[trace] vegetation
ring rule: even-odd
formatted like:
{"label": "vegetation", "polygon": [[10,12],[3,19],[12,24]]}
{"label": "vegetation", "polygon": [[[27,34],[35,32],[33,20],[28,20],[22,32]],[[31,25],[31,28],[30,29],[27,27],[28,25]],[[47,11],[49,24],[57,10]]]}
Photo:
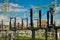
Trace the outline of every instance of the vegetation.
{"label": "vegetation", "polygon": [[[25,35],[27,34],[21,35],[22,34],[18,35],[19,34],[15,35],[14,40],[32,40],[32,39],[31,35]],[[37,35],[35,40],[45,40],[45,37],[43,36],[39,36]],[[8,36],[6,34],[5,36],[1,36],[0,39],[1,40],[8,40]],[[48,40],[55,40],[55,38],[52,38],[48,37]],[[60,40],[60,39],[59,38],[59,40]]]}

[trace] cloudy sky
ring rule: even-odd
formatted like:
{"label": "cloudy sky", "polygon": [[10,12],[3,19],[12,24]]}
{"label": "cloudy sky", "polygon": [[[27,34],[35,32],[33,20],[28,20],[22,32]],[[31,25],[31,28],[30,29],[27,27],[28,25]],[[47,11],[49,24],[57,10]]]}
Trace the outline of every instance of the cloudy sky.
{"label": "cloudy sky", "polygon": [[[54,0],[7,0],[8,2],[7,4],[4,0],[0,0],[0,17],[1,15],[0,19],[1,21],[4,16],[6,20],[7,19],[10,20],[7,18],[17,16],[20,21],[19,22],[21,21],[21,18],[23,18],[27,17],[29,20],[29,14],[30,8],[33,8],[37,6],[40,7],[40,6],[44,6],[50,4],[54,2]],[[46,13],[49,9],[51,6],[44,8],[41,9],[42,13],[42,19],[45,19],[46,21]],[[59,19],[60,17],[60,13],[59,15],[60,11],[59,8],[60,10],[60,0],[57,0],[57,5],[56,10],[58,14],[56,15]],[[38,10],[34,10],[34,9],[33,10],[34,16],[35,14],[34,18],[38,18],[36,17],[35,16],[38,16]]]}

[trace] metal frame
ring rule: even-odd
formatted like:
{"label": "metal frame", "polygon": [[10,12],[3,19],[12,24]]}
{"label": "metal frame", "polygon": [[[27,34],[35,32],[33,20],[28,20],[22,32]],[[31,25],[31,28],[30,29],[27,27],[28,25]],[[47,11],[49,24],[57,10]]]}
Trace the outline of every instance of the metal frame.
{"label": "metal frame", "polygon": [[[16,17],[14,17],[12,18],[10,18],[10,24],[9,22],[10,26],[10,30],[15,31],[16,31]],[[12,27],[11,23],[12,19],[14,19],[15,23],[14,21],[14,27]]]}
{"label": "metal frame", "polygon": [[33,19],[33,26],[34,28],[38,28],[38,19]]}
{"label": "metal frame", "polygon": [[[24,29],[25,28],[26,30],[28,27],[28,18],[22,18],[22,28]],[[26,20],[26,24],[24,23]],[[26,25],[25,27],[23,26]],[[24,27],[24,28],[23,28],[23,27]]]}

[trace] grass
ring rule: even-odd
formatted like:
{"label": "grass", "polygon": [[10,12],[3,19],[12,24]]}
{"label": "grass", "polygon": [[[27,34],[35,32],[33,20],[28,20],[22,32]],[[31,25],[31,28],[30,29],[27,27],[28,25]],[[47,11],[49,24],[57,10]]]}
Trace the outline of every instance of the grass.
{"label": "grass", "polygon": [[[15,40],[32,40],[32,39],[31,35],[23,35],[19,34],[21,35],[16,35],[14,39]],[[36,36],[35,40],[45,40],[45,37],[43,36],[44,37],[40,36]],[[5,35],[6,36],[0,37],[0,40],[9,40],[7,38],[9,37]],[[55,40],[55,38],[53,39],[54,38],[49,38],[48,36],[48,40]],[[59,40],[60,40],[60,39],[59,38]]]}

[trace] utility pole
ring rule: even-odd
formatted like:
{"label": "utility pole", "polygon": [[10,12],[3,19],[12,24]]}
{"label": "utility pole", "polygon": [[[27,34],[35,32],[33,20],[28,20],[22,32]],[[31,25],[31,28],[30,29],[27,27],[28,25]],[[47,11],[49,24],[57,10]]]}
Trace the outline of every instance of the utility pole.
{"label": "utility pole", "polygon": [[49,11],[47,11],[47,27],[45,29],[45,40],[48,40],[47,37],[48,39],[47,35],[48,37],[47,32],[48,29],[49,31]]}
{"label": "utility pole", "polygon": [[[14,37],[13,32],[15,33],[16,29],[16,17],[12,17],[14,18],[10,18],[10,27],[11,33],[8,35],[10,35],[9,38],[11,40],[13,40],[13,35]],[[12,19],[14,19],[14,24],[13,25],[15,26],[12,26],[11,21],[12,23]]]}
{"label": "utility pole", "polygon": [[33,12],[31,8],[30,10],[30,21],[32,33],[32,40],[35,40],[35,29],[33,27],[33,18],[32,20],[33,16],[32,18],[33,14]]}
{"label": "utility pole", "polygon": [[2,21],[2,30],[4,30],[3,27],[3,18]]}
{"label": "utility pole", "polygon": [[41,10],[39,10],[39,28],[41,28]]}
{"label": "utility pole", "polygon": [[[4,31],[3,26],[3,18],[2,21],[2,30],[1,28],[2,34],[2,38],[4,36],[3,33],[3,29]],[[3,38],[3,40],[4,40],[4,39]]]}
{"label": "utility pole", "polygon": [[54,8],[50,8],[51,19],[50,24],[52,28],[53,26],[53,16]]}
{"label": "utility pole", "polygon": [[[54,40],[58,40],[57,31],[57,27],[55,26],[56,27],[55,30],[55,37],[56,39]],[[55,20],[54,20],[56,24],[57,20],[57,16],[55,14]],[[56,4],[55,5],[55,9],[57,6],[57,0],[54,0]],[[57,14],[56,10],[55,13],[56,14]]]}
{"label": "utility pole", "polygon": [[55,28],[55,40],[58,40],[57,32],[57,28]]}

